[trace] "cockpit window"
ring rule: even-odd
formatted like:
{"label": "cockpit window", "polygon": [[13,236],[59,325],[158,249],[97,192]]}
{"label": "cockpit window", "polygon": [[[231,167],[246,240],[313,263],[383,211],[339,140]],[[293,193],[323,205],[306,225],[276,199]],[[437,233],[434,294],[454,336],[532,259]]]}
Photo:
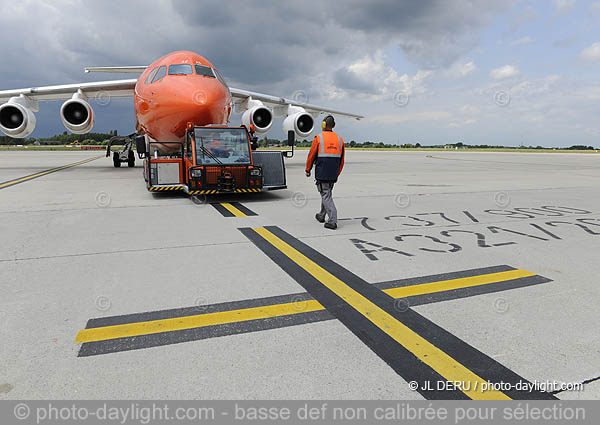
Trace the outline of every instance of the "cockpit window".
{"label": "cockpit window", "polygon": [[166,75],[166,65],[165,67],[164,65],[159,68],[154,77],[152,80],[152,84],[153,83],[160,80],[161,79]]}
{"label": "cockpit window", "polygon": [[159,67],[156,67],[149,73],[145,81],[145,84],[150,84],[158,68]]}
{"label": "cockpit window", "polygon": [[215,78],[212,68],[203,65],[197,64],[195,64],[195,68],[196,74],[202,76]]}
{"label": "cockpit window", "polygon": [[222,76],[217,69],[215,69],[213,70],[216,75],[217,79],[225,86],[227,87],[227,84]]}
{"label": "cockpit window", "polygon": [[169,68],[168,74],[171,75],[188,75],[193,73],[191,65],[187,64],[177,64],[175,65],[170,65]]}

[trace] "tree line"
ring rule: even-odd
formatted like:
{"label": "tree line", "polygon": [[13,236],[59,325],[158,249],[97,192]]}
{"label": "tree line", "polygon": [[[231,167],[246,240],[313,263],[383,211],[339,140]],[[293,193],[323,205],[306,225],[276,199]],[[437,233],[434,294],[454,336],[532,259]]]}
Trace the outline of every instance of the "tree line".
{"label": "tree line", "polygon": [[[417,148],[422,147],[420,143],[412,144],[404,144],[400,145],[383,143],[384,142],[374,142],[370,141],[362,142],[358,142],[351,140],[344,145],[353,148],[399,148],[397,147],[406,148]],[[272,146],[283,147],[287,146],[287,140],[270,139],[265,136],[265,137],[259,140],[259,147],[265,147]],[[311,140],[304,139],[300,141],[296,141],[296,147],[310,147],[313,141]]]}
{"label": "tree line", "polygon": [[[18,139],[7,136],[0,136],[0,145],[27,145],[31,144],[40,145],[65,145],[74,143],[78,143],[82,145],[107,145],[111,137],[119,135],[117,130],[113,130],[108,133],[88,133],[84,135],[71,134],[65,131],[61,134],[44,138],[34,138]],[[382,148],[386,149],[401,148],[442,148],[446,147],[450,148],[469,149],[528,149],[541,150],[550,148],[539,146],[504,146],[481,144],[468,145],[462,142],[440,145],[423,146],[418,142],[413,144],[409,143],[401,144],[394,144],[370,141],[358,142],[352,140],[344,144],[351,148],[364,148],[375,149]],[[287,146],[287,140],[281,140],[265,136],[258,139],[259,147],[283,147]],[[573,145],[569,147],[554,148],[561,150],[595,150],[594,146],[578,145]],[[304,139],[296,142],[296,147],[311,147],[312,140]]]}
{"label": "tree line", "polygon": [[108,133],[89,133],[82,135],[72,134],[65,131],[61,134],[49,137],[41,138],[35,138],[31,137],[23,139],[19,139],[6,136],[0,136],[0,145],[57,145],[55,144],[64,145],[78,143],[82,145],[107,145],[110,138],[118,135],[117,130],[113,130]]}

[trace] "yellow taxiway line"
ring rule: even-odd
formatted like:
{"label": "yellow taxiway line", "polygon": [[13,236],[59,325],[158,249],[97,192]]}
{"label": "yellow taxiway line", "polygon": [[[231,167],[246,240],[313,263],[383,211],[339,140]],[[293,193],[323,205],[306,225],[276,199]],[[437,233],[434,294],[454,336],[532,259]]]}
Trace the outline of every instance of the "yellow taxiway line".
{"label": "yellow taxiway line", "polygon": [[326,287],[384,332],[408,350],[420,360],[450,382],[459,382],[470,383],[470,389],[465,389],[463,392],[472,399],[487,400],[511,400],[507,395],[500,391],[493,390],[483,391],[475,390],[486,386],[488,382],[483,379],[427,340],[419,335],[397,319],[329,272],[265,228],[254,228],[255,232]]}
{"label": "yellow taxiway line", "polygon": [[247,217],[247,215],[237,208],[231,204],[229,203],[223,203],[219,204],[221,205],[233,214],[234,216],[239,217]]}
{"label": "yellow taxiway line", "polygon": [[69,168],[89,162],[90,162],[99,158],[103,156],[96,156],[98,157],[91,158],[71,164],[55,168],[24,177],[5,182],[0,184],[0,189],[10,186],[25,182],[29,180],[33,179],[58,171]]}

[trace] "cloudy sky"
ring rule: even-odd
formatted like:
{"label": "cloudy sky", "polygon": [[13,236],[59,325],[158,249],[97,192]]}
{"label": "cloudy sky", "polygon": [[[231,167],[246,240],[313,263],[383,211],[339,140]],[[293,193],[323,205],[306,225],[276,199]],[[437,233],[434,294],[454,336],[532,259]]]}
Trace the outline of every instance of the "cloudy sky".
{"label": "cloudy sky", "polygon": [[[562,146],[581,144],[600,146],[600,72],[600,1],[566,0],[495,0],[311,1],[151,1],[85,1],[81,0],[19,1],[0,0],[0,89],[5,89],[109,79],[112,74],[83,74],[84,66],[145,65],[174,50],[194,50],[212,61],[232,86],[297,99],[365,115],[365,120],[338,119],[338,131],[348,140],[430,144],[451,143]],[[96,105],[96,131],[118,130],[121,135],[134,131],[132,100],[113,99],[108,106]],[[60,102],[41,103],[35,138],[63,132],[58,113]],[[285,138],[280,126],[275,127],[268,136]],[[117,73],[114,78],[131,78]]]}

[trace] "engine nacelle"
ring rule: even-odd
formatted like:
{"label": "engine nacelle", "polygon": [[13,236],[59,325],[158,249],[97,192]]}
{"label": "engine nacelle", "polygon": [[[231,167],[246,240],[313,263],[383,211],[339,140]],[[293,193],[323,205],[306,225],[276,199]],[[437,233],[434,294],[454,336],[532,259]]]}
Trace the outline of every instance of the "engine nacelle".
{"label": "engine nacelle", "polygon": [[26,138],[35,130],[36,124],[36,119],[34,111],[37,111],[37,102],[33,101],[25,96],[16,97],[10,98],[8,102],[0,106],[0,129],[5,135],[16,138]]}
{"label": "engine nacelle", "polygon": [[248,128],[253,124],[255,129],[255,132],[259,134],[266,133],[271,128],[273,121],[273,112],[261,102],[250,98],[248,101],[247,110],[242,115],[242,124]]}
{"label": "engine nacelle", "polygon": [[288,114],[283,123],[283,129],[286,134],[290,131],[294,131],[298,138],[306,138],[314,131],[314,119],[311,114],[307,113],[303,108],[295,106],[288,106]]}
{"label": "engine nacelle", "polygon": [[74,94],[72,98],[64,103],[61,108],[60,113],[63,124],[69,131],[75,134],[84,134],[90,132],[94,125],[94,116],[93,109],[87,101],[87,98],[80,92]]}

